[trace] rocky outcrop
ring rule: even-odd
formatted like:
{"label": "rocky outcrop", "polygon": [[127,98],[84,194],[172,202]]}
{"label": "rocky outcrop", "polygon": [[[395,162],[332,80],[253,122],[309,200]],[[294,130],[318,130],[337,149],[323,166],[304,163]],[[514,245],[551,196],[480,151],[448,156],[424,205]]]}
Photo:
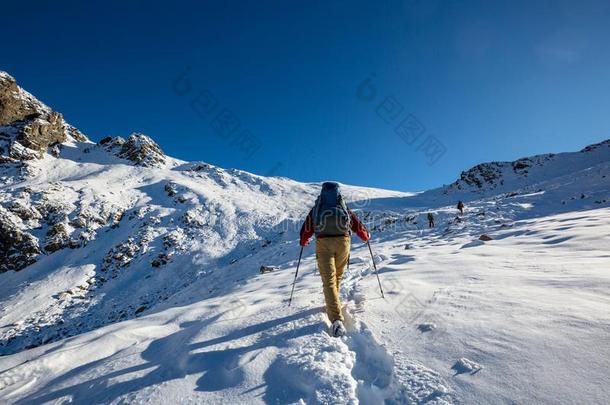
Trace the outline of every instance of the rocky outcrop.
{"label": "rocky outcrop", "polygon": [[595,144],[589,145],[581,150],[580,152],[582,153],[586,153],[593,152],[593,151],[605,148],[610,148],[610,139],[608,139],[601,142]]}
{"label": "rocky outcrop", "polygon": [[[67,132],[63,118],[61,114],[52,111],[50,114],[42,117],[38,117],[25,120],[12,124],[18,131],[16,142],[28,149],[35,152],[35,156],[41,158],[43,153],[51,146],[57,144],[67,141]],[[14,145],[12,149],[16,149]]]}
{"label": "rocky outcrop", "polygon": [[138,133],[134,133],[126,140],[120,136],[114,137],[106,137],[99,142],[99,145],[103,147],[109,152],[120,158],[128,160],[139,166],[150,167],[154,167],[164,165],[166,161],[166,157],[160,146],[149,137],[143,134]]}
{"label": "rocky outcrop", "polygon": [[22,269],[36,261],[36,257],[40,254],[40,250],[37,239],[31,235],[21,230],[15,217],[7,210],[0,206],[0,273],[12,270],[17,271]]}
{"label": "rocky outcrop", "polygon": [[[61,144],[71,140],[83,142],[88,141],[87,137],[74,127],[65,122],[63,116],[42,103],[29,93],[18,86],[14,78],[4,72],[0,71],[0,163],[15,162],[25,162],[43,157],[47,152],[55,157],[59,157],[61,153]],[[165,165],[167,158],[157,143],[144,134],[134,133],[127,139],[120,137],[108,137],[101,140],[98,144],[117,157],[128,160],[139,166],[150,167],[156,167]]]}
{"label": "rocky outcrop", "polygon": [[50,227],[46,234],[47,238],[44,250],[51,253],[64,248],[69,245],[69,232],[65,224],[61,223],[57,223]]}
{"label": "rocky outcrop", "polygon": [[4,72],[0,72],[0,142],[0,154],[4,156],[4,160],[11,159],[21,161],[42,158],[49,147],[65,142],[71,138],[77,141],[87,141],[86,137],[74,127],[66,123],[60,113],[53,111],[30,94],[19,87],[14,78]]}
{"label": "rocky outcrop", "polygon": [[44,114],[48,114],[51,112],[49,108],[45,106],[28,93],[19,88],[14,78],[4,72],[0,71],[0,125],[7,125],[22,120],[32,116],[38,116]]}
{"label": "rocky outcrop", "polygon": [[[502,180],[502,163],[493,162],[491,163],[486,163],[477,165],[467,171],[461,173],[459,182],[461,182],[469,186],[474,186],[481,189],[485,185],[489,185],[493,186]],[[457,184],[459,189],[460,184]]]}
{"label": "rocky outcrop", "polygon": [[506,181],[513,181],[517,179],[523,180],[528,178],[532,169],[542,167],[555,159],[556,154],[545,154],[520,159],[510,162],[491,162],[479,164],[466,171],[462,172],[459,179],[453,183],[449,185],[447,189],[479,191],[491,190],[504,185]]}

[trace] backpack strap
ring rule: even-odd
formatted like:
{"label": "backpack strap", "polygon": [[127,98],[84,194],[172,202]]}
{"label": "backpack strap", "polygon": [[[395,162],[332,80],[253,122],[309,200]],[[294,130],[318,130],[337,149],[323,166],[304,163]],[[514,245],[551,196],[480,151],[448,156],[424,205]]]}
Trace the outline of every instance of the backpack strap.
{"label": "backpack strap", "polygon": [[319,213],[321,202],[321,196],[318,196],[314,205],[312,212],[312,217],[313,221],[314,229],[317,233],[318,222],[319,218]]}
{"label": "backpack strap", "polygon": [[351,217],[350,212],[348,208],[346,203],[341,194],[339,194],[338,197],[339,203],[341,207],[344,211],[346,216],[347,216],[348,222],[349,232],[351,235]]}

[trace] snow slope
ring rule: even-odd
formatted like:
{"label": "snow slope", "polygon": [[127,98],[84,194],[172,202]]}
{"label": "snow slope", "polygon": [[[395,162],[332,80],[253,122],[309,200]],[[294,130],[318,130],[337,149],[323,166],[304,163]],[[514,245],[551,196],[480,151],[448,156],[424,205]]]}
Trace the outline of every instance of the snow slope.
{"label": "snow slope", "polygon": [[[0,393],[0,402],[7,403],[280,403],[605,403],[609,401],[610,259],[610,141],[577,152],[522,159],[514,163],[484,164],[464,173],[453,185],[417,194],[344,186],[346,199],[372,230],[375,258],[386,295],[381,298],[367,247],[354,238],[350,266],[341,285],[349,334],[340,340],[328,336],[320,282],[312,246],[305,248],[292,307],[286,307],[298,255],[298,229],[319,190],[319,184],[305,184],[282,178],[267,178],[197,162],[189,163],[167,157],[150,138],[137,134],[128,140],[113,138],[96,143],[69,139],[56,155],[26,162],[1,166],[0,211],[14,226],[38,240],[42,252],[25,268],[0,274]],[[456,199],[467,201],[465,216],[456,216]],[[437,226],[428,230],[425,215],[433,211]],[[260,265],[277,266],[274,272],[259,274]]]}
{"label": "snow slope", "polygon": [[[38,258],[37,262],[20,271],[2,274],[0,318],[2,322],[0,355],[92,329],[109,322],[133,317],[172,295],[206,273],[276,244],[292,242],[295,232],[315,195],[317,187],[279,178],[268,179],[235,170],[225,170],[201,163],[187,163],[170,159],[165,166],[145,167],[131,165],[120,159],[110,157],[102,147],[85,144],[65,145],[59,158],[49,157],[29,164],[29,170],[37,174],[25,181],[5,187],[0,193],[0,202],[9,207],[15,205],[38,211],[53,211],[52,219],[36,218],[23,222],[25,228],[40,240],[49,240],[49,232],[61,225],[67,232],[60,249]],[[354,202],[370,196],[400,196],[404,193],[345,186],[348,197]],[[71,250],[73,240],[77,246]]]}

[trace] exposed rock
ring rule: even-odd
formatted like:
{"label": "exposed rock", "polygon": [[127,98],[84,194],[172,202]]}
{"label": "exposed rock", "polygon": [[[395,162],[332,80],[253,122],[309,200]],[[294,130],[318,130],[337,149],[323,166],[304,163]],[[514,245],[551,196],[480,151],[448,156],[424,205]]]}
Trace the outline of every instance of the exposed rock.
{"label": "exposed rock", "polygon": [[466,171],[462,172],[459,179],[445,188],[444,193],[446,194],[452,190],[468,190],[476,192],[493,189],[505,185],[505,181],[519,179],[526,179],[529,175],[531,170],[537,167],[541,167],[545,165],[556,158],[556,154],[543,154],[520,159],[510,162],[490,162],[479,164]]}
{"label": "exposed rock", "polygon": [[79,216],[73,219],[70,223],[70,225],[76,228],[84,228],[87,224],[86,219],[81,215],[79,215]]}
{"label": "exposed rock", "polygon": [[279,269],[278,267],[272,266],[268,266],[262,265],[259,270],[261,274],[265,274],[266,273],[275,271]]}
{"label": "exposed rock", "polygon": [[465,358],[459,358],[456,362],[451,368],[456,371],[457,374],[467,373],[474,374],[479,371],[483,369],[483,366],[476,362]]}
{"label": "exposed rock", "polygon": [[54,252],[63,248],[69,245],[69,233],[67,228],[65,224],[61,223],[58,223],[49,228],[46,235],[47,237],[46,243],[44,249],[48,252]]}
{"label": "exposed rock", "polygon": [[71,298],[71,296],[69,292],[62,292],[58,294],[58,299],[63,301],[67,300]]}
{"label": "exposed rock", "polygon": [[490,241],[494,239],[489,236],[485,234],[482,234],[478,239],[482,241]]}
{"label": "exposed rock", "polygon": [[157,268],[166,265],[173,258],[173,254],[161,253],[151,262],[151,266]]}
{"label": "exposed rock", "polygon": [[8,209],[15,214],[24,221],[35,220],[41,219],[41,215],[36,208],[27,206],[22,202],[18,200],[14,200],[8,208]]}
{"label": "exposed rock", "polygon": [[199,210],[195,209],[188,209],[184,214],[182,218],[183,222],[187,225],[195,227],[202,227],[206,225],[205,219],[203,215]]}
{"label": "exposed rock", "polygon": [[34,115],[50,112],[45,106],[28,93],[19,88],[14,78],[4,72],[0,71],[0,125],[7,125],[12,123]]}
{"label": "exposed rock", "polygon": [[9,146],[9,157],[15,160],[21,161],[25,161],[32,160],[39,158],[39,154],[35,151],[27,148],[17,141],[13,141]]}
{"label": "exposed rock", "polygon": [[64,235],[68,233],[67,230],[66,226],[62,223],[58,223],[49,228],[49,229],[46,234],[47,237],[52,237],[60,235]]}
{"label": "exposed rock", "polygon": [[[16,83],[15,79],[6,73],[0,71],[0,137],[5,143],[6,147],[1,148],[0,154],[9,154],[3,157],[3,162],[9,157],[13,159],[23,161],[41,158],[50,146],[58,145],[66,141],[70,137],[77,141],[87,141],[86,137],[74,127],[66,123],[60,113],[53,111],[30,94],[19,87]],[[51,152],[58,156],[59,148],[54,148]]]}
{"label": "exposed rock", "polygon": [[[105,137],[98,142],[99,145],[107,145],[112,142],[114,138],[110,136],[106,136],[108,137]],[[124,139],[120,137],[117,137],[123,140],[124,143]]]}
{"label": "exposed rock", "polygon": [[22,125],[18,125],[20,132],[16,139],[27,148],[35,151],[39,153],[42,158],[42,153],[46,151],[49,146],[53,144],[65,142],[67,138],[65,123],[61,114],[56,112],[52,112],[47,116],[45,116],[26,121]]}
{"label": "exposed rock", "polygon": [[33,236],[21,230],[17,223],[18,219],[6,209],[0,207],[0,273],[11,270],[20,270],[36,261],[36,257],[40,254],[40,250],[37,239]]}
{"label": "exposed rock", "polygon": [[201,162],[193,162],[189,165],[187,170],[197,172],[210,170],[211,166],[209,164]]}
{"label": "exposed rock", "polygon": [[132,161],[138,165],[145,166],[154,166],[165,163],[165,156],[159,145],[155,143],[152,139],[145,135],[141,134],[132,134],[127,141],[122,147],[119,156]]}
{"label": "exposed rock", "polygon": [[116,228],[120,226],[120,223],[124,215],[124,210],[118,210],[110,215],[111,227],[112,229]]}
{"label": "exposed rock", "polygon": [[165,249],[169,249],[178,247],[185,238],[184,232],[182,228],[178,228],[164,235],[163,240],[163,246]]}
{"label": "exposed rock", "polygon": [[527,169],[531,167],[533,163],[530,158],[525,158],[512,162],[511,164],[514,172],[518,174],[527,174],[528,170]]}
{"label": "exposed rock", "polygon": [[71,137],[76,141],[81,142],[88,142],[89,140],[83,133],[73,126],[69,124],[66,123],[65,126],[67,134]]}
{"label": "exposed rock", "polygon": [[72,210],[72,207],[64,202],[48,198],[46,194],[45,194],[42,199],[35,204],[35,207],[49,225],[53,225],[60,222],[64,222],[68,217]]}
{"label": "exposed rock", "polygon": [[132,237],[110,249],[110,250],[104,257],[102,265],[102,271],[107,271],[111,269],[113,270],[113,277],[118,276],[118,269],[122,267],[126,267],[140,250],[140,246],[136,243]]}
{"label": "exposed rock", "polygon": [[502,176],[501,164],[496,162],[486,163],[477,165],[467,171],[462,172],[459,179],[464,183],[471,186],[476,186],[477,188],[481,188],[485,185],[496,185],[501,180]]}
{"label": "exposed rock", "polygon": [[80,241],[76,239],[70,239],[68,242],[68,246],[70,249],[74,249],[78,248],[82,246]]}
{"label": "exposed rock", "polygon": [[606,148],[610,148],[610,138],[599,143],[589,145],[581,150],[580,152],[582,153],[586,153],[591,152],[597,149]]}
{"label": "exposed rock", "polygon": [[419,324],[417,328],[419,331],[423,333],[433,331],[435,328],[436,330],[436,324],[432,323],[421,323],[423,324]]}
{"label": "exposed rock", "polygon": [[171,197],[175,196],[177,194],[176,185],[172,183],[167,183],[164,187],[164,189],[168,196]]}
{"label": "exposed rock", "polygon": [[134,133],[126,140],[120,136],[103,138],[98,144],[114,155],[121,158],[126,159],[140,166],[150,167],[159,166],[165,164],[166,157],[158,144],[154,142],[151,138],[143,134]]}

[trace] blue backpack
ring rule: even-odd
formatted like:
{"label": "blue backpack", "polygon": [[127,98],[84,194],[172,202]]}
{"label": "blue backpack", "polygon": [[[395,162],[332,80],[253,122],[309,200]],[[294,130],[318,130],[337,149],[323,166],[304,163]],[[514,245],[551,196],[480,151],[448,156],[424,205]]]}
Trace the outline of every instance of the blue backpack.
{"label": "blue backpack", "polygon": [[339,184],[332,182],[323,183],[320,195],[317,199],[313,210],[314,230],[316,235],[329,236],[349,235],[351,231],[351,221],[347,206],[340,193]]}

